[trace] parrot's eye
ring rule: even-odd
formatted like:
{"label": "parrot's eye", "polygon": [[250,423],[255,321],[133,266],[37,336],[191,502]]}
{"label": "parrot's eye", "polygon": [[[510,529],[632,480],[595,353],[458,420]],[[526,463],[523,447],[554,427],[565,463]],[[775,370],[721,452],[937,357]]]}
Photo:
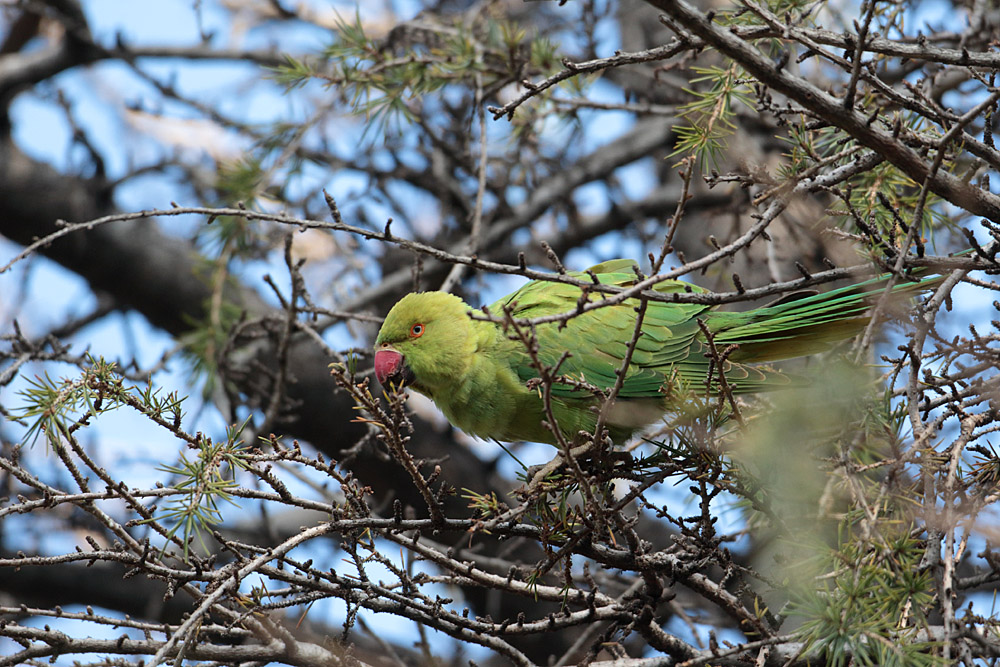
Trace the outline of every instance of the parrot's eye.
{"label": "parrot's eye", "polygon": [[424,325],[420,323],[416,323],[411,326],[410,332],[410,336],[414,338],[420,337],[424,332]]}

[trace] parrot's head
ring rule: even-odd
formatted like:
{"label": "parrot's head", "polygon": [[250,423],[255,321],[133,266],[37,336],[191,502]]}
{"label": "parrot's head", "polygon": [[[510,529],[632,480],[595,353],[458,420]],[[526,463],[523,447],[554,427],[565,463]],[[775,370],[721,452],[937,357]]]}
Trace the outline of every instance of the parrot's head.
{"label": "parrot's head", "polygon": [[471,320],[468,315],[471,308],[456,296],[442,292],[409,293],[395,304],[386,316],[375,343],[374,371],[379,382],[385,388],[391,383],[398,386],[411,385],[418,390],[429,395],[447,386],[468,369],[475,351]]}

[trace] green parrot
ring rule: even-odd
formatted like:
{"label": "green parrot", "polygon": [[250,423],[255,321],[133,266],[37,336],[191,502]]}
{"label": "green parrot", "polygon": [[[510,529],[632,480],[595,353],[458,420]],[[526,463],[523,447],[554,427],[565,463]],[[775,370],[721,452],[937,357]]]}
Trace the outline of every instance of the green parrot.
{"label": "green parrot", "polygon": [[[770,305],[745,312],[717,312],[709,305],[648,301],[639,337],[616,400],[609,405],[592,391],[567,382],[552,382],[550,404],[559,429],[570,443],[580,431],[593,432],[604,404],[605,424],[613,441],[619,444],[678,405],[671,404],[672,389],[684,385],[697,392],[717,394],[718,384],[706,387],[711,361],[708,340],[698,320],[710,331],[718,352],[735,345],[723,368],[730,389],[738,394],[766,391],[792,384],[790,377],[775,370],[746,364],[781,360],[820,352],[862,331],[869,321],[867,310],[884,290],[888,275],[825,293],[792,294]],[[375,342],[374,370],[381,385],[407,385],[432,399],[453,425],[474,436],[501,441],[529,441],[556,444],[556,437],[544,424],[546,417],[540,388],[529,382],[539,375],[522,341],[512,339],[501,324],[470,318],[470,313],[482,314],[454,295],[439,291],[407,294],[389,310]],[[638,300],[632,299],[619,304],[597,308],[570,319],[562,328],[558,323],[536,325],[537,357],[546,366],[554,366],[566,351],[569,355],[558,368],[558,375],[607,391],[613,388],[635,330]],[[582,292],[576,285],[534,280],[488,307],[491,314],[501,315],[508,306],[514,318],[530,318],[575,311]],[[600,283],[626,288],[635,284],[634,261],[620,258],[590,268]],[[663,281],[653,288],[657,293],[706,293],[705,289],[680,281]],[[895,292],[911,293],[933,287],[943,279],[938,276],[893,287]],[[583,272],[569,274],[589,282],[591,276]],[[602,293],[590,292],[591,302],[605,298]]]}

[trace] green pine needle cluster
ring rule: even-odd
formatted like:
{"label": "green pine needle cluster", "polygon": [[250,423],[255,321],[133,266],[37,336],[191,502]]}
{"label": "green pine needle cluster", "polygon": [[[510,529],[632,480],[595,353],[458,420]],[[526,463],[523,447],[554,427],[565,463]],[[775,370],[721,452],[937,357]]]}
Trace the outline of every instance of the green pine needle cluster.
{"label": "green pine needle cluster", "polygon": [[710,161],[713,167],[718,164],[727,145],[726,141],[738,127],[733,120],[735,103],[740,103],[752,109],[754,105],[747,77],[741,68],[733,62],[727,67],[692,67],[697,75],[690,80],[693,85],[701,84],[705,89],[684,88],[695,99],[680,108],[680,115],[687,123],[677,125],[675,129],[678,137],[672,156],[695,155],[704,170]]}
{"label": "green pine needle cluster", "polygon": [[944,664],[934,651],[934,643],[920,639],[919,632],[926,623],[925,614],[933,602],[935,586],[932,573],[919,565],[924,548],[910,532],[901,530],[898,534],[885,540],[881,548],[873,549],[870,540],[852,536],[837,550],[828,552],[822,571],[829,573],[804,582],[797,589],[789,610],[790,617],[802,622],[795,634],[806,644],[806,651],[833,667],[852,665],[919,667]]}
{"label": "green pine needle cluster", "polygon": [[428,97],[452,85],[458,90],[478,87],[494,91],[506,84],[533,75],[550,72],[559,67],[558,46],[547,37],[532,37],[515,23],[489,19],[469,23],[458,19],[450,23],[414,22],[403,24],[381,39],[370,36],[357,13],[352,20],[338,19],[331,42],[316,59],[309,60],[287,56],[284,64],[273,69],[273,78],[291,90],[315,80],[336,90],[355,113],[365,117],[366,131],[376,128],[380,135],[394,134],[402,124],[414,121],[416,105],[424,104]]}
{"label": "green pine needle cluster", "polygon": [[92,418],[127,405],[132,407],[159,423],[179,425],[183,416],[181,407],[183,400],[175,393],[162,394],[149,383],[142,387],[128,385],[120,374],[115,363],[86,355],[87,365],[78,377],[54,380],[48,375],[28,379],[28,387],[18,393],[25,403],[11,414],[13,419],[28,426],[21,443],[31,445],[43,436],[47,445],[54,448],[61,448],[65,439],[72,436],[80,428],[89,424]]}
{"label": "green pine needle cluster", "polygon": [[241,425],[227,428],[226,437],[217,442],[200,435],[192,436],[182,430],[183,398],[174,393],[161,393],[151,382],[141,386],[129,385],[114,363],[87,356],[88,363],[77,377],[54,380],[47,375],[29,380],[29,386],[19,393],[24,405],[11,413],[12,418],[27,426],[22,444],[30,445],[42,437],[51,449],[61,452],[60,457],[68,457],[67,446],[71,444],[78,454],[82,451],[76,441],[76,431],[93,424],[94,419],[103,414],[125,407],[134,409],[161,427],[165,428],[198,450],[193,459],[183,452],[178,464],[159,468],[177,478],[173,488],[181,492],[168,503],[162,514],[137,523],[163,522],[172,527],[162,536],[169,541],[178,533],[182,534],[184,555],[187,560],[190,541],[221,521],[220,501],[232,502],[231,490],[236,486],[235,473],[249,468],[249,449],[239,438],[249,419]]}
{"label": "green pine needle cluster", "polygon": [[203,437],[199,441],[196,457],[190,458],[183,451],[178,465],[166,465],[158,468],[178,478],[173,487],[183,492],[180,496],[172,499],[156,519],[172,526],[166,536],[170,540],[180,531],[182,537],[184,558],[188,560],[191,541],[195,537],[201,538],[205,532],[222,521],[220,506],[221,500],[238,507],[230,492],[238,486],[235,477],[237,471],[249,469],[249,448],[239,437],[249,421],[249,417],[242,425],[227,427],[225,440],[214,441]]}

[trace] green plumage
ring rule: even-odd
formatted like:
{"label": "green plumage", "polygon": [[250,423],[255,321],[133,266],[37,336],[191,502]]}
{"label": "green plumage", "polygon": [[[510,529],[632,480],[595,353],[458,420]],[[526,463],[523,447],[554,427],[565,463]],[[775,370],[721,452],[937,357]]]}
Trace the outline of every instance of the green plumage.
{"label": "green plumage", "polygon": [[[787,297],[772,305],[745,312],[715,312],[707,305],[648,301],[639,337],[616,402],[607,408],[606,425],[619,443],[672,408],[671,399],[681,387],[703,394],[716,392],[718,385],[705,386],[710,367],[707,340],[698,320],[711,332],[719,352],[736,344],[723,371],[735,394],[766,391],[790,384],[790,378],[775,370],[747,365],[813,354],[862,331],[868,322],[867,310],[885,289],[887,276],[821,294]],[[457,297],[439,292],[408,294],[390,310],[376,340],[376,354],[399,353],[413,388],[432,398],[454,425],[475,436],[503,441],[523,440],[554,443],[554,435],[542,424],[546,417],[539,389],[527,384],[538,375],[522,342],[510,339],[499,324],[469,318],[470,307]],[[567,352],[558,374],[607,391],[613,387],[635,330],[637,299],[576,315],[562,329],[557,323],[537,325],[538,360],[551,367]],[[508,306],[514,318],[531,318],[575,311],[582,292],[577,286],[534,280],[488,307],[497,316]],[[552,384],[552,409],[562,433],[572,440],[578,431],[593,431],[601,402],[591,391],[563,383]],[[612,260],[589,269],[601,283],[627,288],[636,282],[632,260]],[[704,289],[679,281],[664,281],[653,288],[660,293],[705,293]],[[935,277],[894,286],[894,293],[913,293],[937,285],[941,279]],[[590,302],[606,298],[603,293],[591,292]],[[571,274],[589,281],[587,273]]]}

